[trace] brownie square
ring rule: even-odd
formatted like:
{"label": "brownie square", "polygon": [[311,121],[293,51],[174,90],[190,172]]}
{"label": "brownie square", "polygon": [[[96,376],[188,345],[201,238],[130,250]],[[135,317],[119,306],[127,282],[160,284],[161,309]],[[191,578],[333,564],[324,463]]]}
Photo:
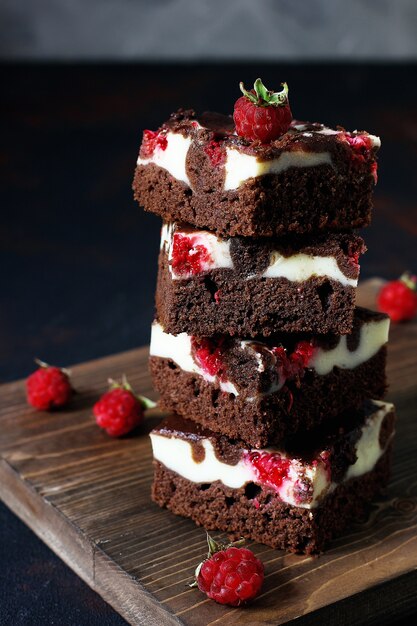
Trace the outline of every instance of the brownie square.
{"label": "brownie square", "polygon": [[166,221],[181,221],[228,236],[279,236],[295,233],[299,234],[336,231],[367,226],[371,222],[372,196],[377,177],[376,154],[380,145],[380,139],[363,131],[351,133],[339,128],[335,131],[320,124],[293,121],[288,131],[278,139],[266,144],[246,140],[236,135],[232,117],[212,113],[198,116],[192,111],[179,110],[157,132],[145,131],[133,183],[134,197],[144,209],[159,215]]}
{"label": "brownie square", "polygon": [[367,397],[381,398],[386,390],[385,364],[389,319],[384,315],[356,308],[352,334],[346,336],[330,335],[289,334],[281,333],[267,338],[245,339],[219,335],[208,338],[185,334],[171,335],[157,322],[153,324],[150,351],[150,368],[155,389],[160,393],[160,407],[178,413],[230,438],[239,438],[255,448],[277,443],[291,434],[312,429],[322,422],[336,418],[338,414],[350,408],[360,406]]}
{"label": "brownie square", "polygon": [[235,537],[244,537],[281,549],[309,554],[321,552],[332,538],[339,536],[354,523],[364,520],[371,500],[385,488],[389,478],[395,417],[393,404],[369,401],[336,430],[318,432],[310,440],[300,439],[296,445],[259,451],[247,448],[240,442],[226,439],[177,416],[171,416],[151,433],[155,468],[152,497],[156,503],[192,520],[206,529],[224,531]]}
{"label": "brownie square", "polygon": [[156,299],[157,316],[167,332],[174,334],[185,333],[208,336],[219,333],[248,337],[267,336],[277,332],[301,332],[346,334],[352,330],[356,289],[359,273],[359,256],[365,249],[363,239],[351,233],[322,235],[311,238],[288,238],[283,241],[271,239],[255,239],[238,237],[222,238],[208,231],[193,229],[185,224],[164,224],[162,231]]}

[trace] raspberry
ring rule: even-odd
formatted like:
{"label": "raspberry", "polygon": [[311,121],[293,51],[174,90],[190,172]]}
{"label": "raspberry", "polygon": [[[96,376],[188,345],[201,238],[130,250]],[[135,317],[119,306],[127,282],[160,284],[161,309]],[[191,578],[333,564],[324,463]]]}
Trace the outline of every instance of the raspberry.
{"label": "raspberry", "polygon": [[212,257],[204,245],[196,243],[196,238],[192,236],[186,236],[179,233],[175,233],[173,239],[171,267],[175,273],[181,276],[195,275],[202,272],[212,261]]}
{"label": "raspberry", "polygon": [[210,598],[219,603],[237,607],[245,604],[257,596],[262,586],[264,578],[264,567],[261,561],[248,549],[236,546],[241,545],[241,541],[234,544],[224,545],[218,544],[207,534],[209,549],[208,558],[200,564],[196,571],[196,586]]}
{"label": "raspberry", "polygon": [[307,368],[313,356],[314,352],[314,347],[311,342],[305,341],[301,341],[297,343],[293,353],[290,356],[290,360],[292,365],[293,375],[301,375],[306,367]]}
{"label": "raspberry", "polygon": [[[358,163],[362,163],[369,159],[371,154],[372,145],[372,141],[368,135],[352,135],[346,132],[340,132],[339,137],[342,141],[346,141],[350,146],[352,150],[351,156],[353,161]],[[373,163],[371,166],[371,172],[375,179],[376,171]]]}
{"label": "raspberry", "polygon": [[140,156],[145,159],[151,158],[156,149],[165,150],[167,146],[168,142],[166,136],[162,133],[158,131],[144,130],[142,142],[140,150]]}
{"label": "raspberry", "polygon": [[237,134],[242,137],[253,142],[257,140],[263,143],[268,143],[284,134],[288,129],[292,120],[292,116],[288,101],[288,87],[286,83],[282,83],[282,92],[274,92],[268,91],[262,83],[259,77],[254,84],[254,89],[249,92],[245,90],[243,83],[240,83],[240,89],[244,95],[235,102],[233,116]]}
{"label": "raspberry", "polygon": [[273,347],[272,351],[277,360],[277,366],[285,379],[300,377],[304,374],[304,369],[307,368],[314,354],[314,347],[311,342],[305,341],[299,341],[295,347],[294,351],[288,356],[284,347]]}
{"label": "raspberry", "polygon": [[354,267],[358,268],[359,266],[359,262],[360,252],[356,251],[357,252],[352,252],[349,256],[349,260]]}
{"label": "raspberry", "polygon": [[398,280],[388,282],[380,291],[377,298],[378,309],[388,314],[391,320],[395,322],[409,320],[413,318],[417,312],[417,277],[407,272]]}
{"label": "raspberry", "polygon": [[222,146],[220,142],[215,140],[212,140],[205,146],[204,151],[208,156],[213,167],[218,167],[224,164],[226,160],[226,153]]}
{"label": "raspberry", "polygon": [[125,377],[123,377],[121,385],[112,380],[109,380],[110,388],[95,404],[93,408],[93,413],[96,419],[96,423],[108,433],[111,437],[118,437],[127,434],[137,427],[143,421],[144,415],[144,409],[156,406],[153,402],[142,396],[136,395]]}
{"label": "raspberry", "polygon": [[293,496],[296,504],[300,505],[306,503],[311,502],[314,490],[313,485],[311,481],[305,478],[300,478],[295,482],[293,490]]}
{"label": "raspberry", "polygon": [[346,140],[354,150],[356,155],[367,156],[372,147],[372,143],[370,137],[366,135],[350,135],[347,133],[345,133],[344,137]]}
{"label": "raspberry", "polygon": [[223,369],[224,367],[222,360],[222,350],[223,338],[216,341],[212,339],[191,337],[192,351],[196,362],[205,372],[211,376],[218,376],[222,377],[224,373]]}
{"label": "raspberry", "polygon": [[36,359],[36,362],[40,367],[28,377],[26,382],[27,392],[27,400],[30,405],[39,410],[49,410],[63,406],[67,404],[72,396],[73,390],[70,383],[68,371],[47,364]]}
{"label": "raspberry", "polygon": [[367,249],[363,242],[359,243],[360,242],[348,242],[344,247],[343,245],[344,251],[348,258],[348,261],[355,270],[357,272],[359,272],[360,266],[359,261],[361,256]]}
{"label": "raspberry", "polygon": [[[342,141],[346,141],[352,148],[352,161],[359,164],[369,160],[371,156],[372,142],[368,135],[353,135],[343,132],[338,135]],[[374,180],[375,186],[378,180],[377,171],[378,166],[376,161],[372,161],[370,165],[370,172]]]}
{"label": "raspberry", "polygon": [[253,451],[248,453],[247,459],[252,466],[256,469],[257,479],[260,483],[270,486],[276,489],[280,488],[284,480],[288,477],[288,473],[290,468],[290,461],[282,456],[278,453],[273,453]]}

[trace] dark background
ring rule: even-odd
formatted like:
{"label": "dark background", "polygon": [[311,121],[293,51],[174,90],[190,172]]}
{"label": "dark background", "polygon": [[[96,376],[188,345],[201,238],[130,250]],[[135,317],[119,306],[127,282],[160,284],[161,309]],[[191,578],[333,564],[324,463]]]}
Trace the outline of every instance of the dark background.
{"label": "dark background", "polygon": [[[235,63],[201,64],[64,64],[2,63],[0,76],[3,93],[0,103],[1,214],[0,379],[4,381],[28,375],[34,355],[61,366],[136,347],[147,342],[153,309],[153,294],[160,223],[156,217],[144,213],[132,200],[131,181],[143,128],[155,128],[178,106],[231,112],[241,79],[250,85],[259,74],[270,88],[285,80],[289,83],[293,116],[332,125],[340,124],[351,130],[364,128],[383,137],[373,225],[364,234],[369,250],[362,262],[362,279],[373,276],[395,277],[407,268],[416,270],[417,201],[417,67],[413,63],[391,64],[267,63]],[[0,509],[0,624],[116,625],[124,623],[1,504]]]}

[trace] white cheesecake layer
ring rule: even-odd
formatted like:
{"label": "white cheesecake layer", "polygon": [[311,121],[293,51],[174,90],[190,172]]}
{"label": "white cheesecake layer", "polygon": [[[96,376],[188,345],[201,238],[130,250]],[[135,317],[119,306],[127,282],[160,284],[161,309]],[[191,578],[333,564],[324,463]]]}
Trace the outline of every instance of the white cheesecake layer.
{"label": "white cheesecake layer", "polygon": [[[302,254],[295,254],[286,258],[277,251],[272,251],[269,264],[266,270],[258,276],[248,276],[247,281],[256,277],[273,278],[284,278],[292,282],[301,282],[313,277],[325,277],[338,282],[345,286],[357,287],[358,279],[348,278],[340,269],[335,258],[331,256],[318,256]],[[172,261],[174,238],[178,236],[188,237],[192,246],[197,250],[197,246],[205,246],[210,259],[202,264],[201,273],[222,268],[230,269],[234,268],[230,250],[231,240],[218,237],[209,231],[201,230],[187,231],[175,230],[175,224],[164,224],[161,233],[161,248],[165,249],[168,256],[168,262]],[[187,279],[196,274],[189,272],[177,273],[170,263],[169,270],[173,280]]]}
{"label": "white cheesecake layer", "polygon": [[179,133],[168,132],[166,135],[167,145],[164,150],[157,146],[151,158],[143,159],[139,156],[137,163],[139,165],[145,165],[154,164],[168,171],[176,179],[190,186],[190,182],[186,170],[186,159],[188,151],[192,141],[191,137],[185,137]]}
{"label": "white cheesecake layer", "polygon": [[[226,148],[225,175],[224,191],[238,189],[244,182],[251,178],[255,178],[267,174],[277,174],[285,171],[292,167],[297,168],[311,167],[325,164],[332,165],[332,160],[330,152],[311,152],[300,149],[282,152],[278,158],[269,160],[262,160],[255,156],[246,154],[234,148]],[[186,170],[186,161],[188,150],[192,141],[192,137],[185,137],[180,133],[170,131],[165,134],[168,143],[164,151],[158,146],[150,159],[138,158],[137,164],[143,165],[154,164],[165,169],[175,178],[191,187]],[[291,127],[299,131],[301,136],[311,137],[315,134],[332,135],[337,135],[343,132],[324,127],[320,130],[307,130],[307,125],[297,124]],[[379,148],[381,144],[379,136],[367,135],[372,147]],[[199,124],[197,128],[202,128]]]}
{"label": "white cheesecake layer", "polygon": [[285,278],[292,282],[301,282],[307,280],[312,277],[326,277],[340,283],[345,286],[357,287],[358,279],[347,278],[340,269],[335,258],[330,256],[325,257],[302,254],[297,254],[289,257],[285,257],[274,251],[271,255],[270,265],[261,277],[272,278]]}
{"label": "white cheesecake layer", "polygon": [[345,479],[354,478],[358,477],[370,471],[375,466],[385,449],[381,449],[379,442],[379,434],[383,420],[386,414],[394,409],[394,404],[373,400],[376,410],[374,414],[367,420],[362,431],[362,434],[356,445],[356,451],[357,459],[355,463],[348,468]]}
{"label": "white cheesecake layer", "polygon": [[205,380],[210,383],[217,382],[222,391],[238,396],[239,392],[233,383],[229,381],[219,380],[217,376],[213,376],[204,371],[196,362],[192,356],[192,341],[191,336],[186,333],[181,333],[175,336],[164,332],[163,327],[155,321],[152,325],[150,348],[150,356],[171,359],[184,371],[200,375]]}
{"label": "white cheesecake layer", "polygon": [[360,338],[358,346],[356,350],[352,351],[348,349],[346,335],[340,337],[337,345],[333,349],[325,351],[319,349],[313,357],[309,365],[320,375],[325,375],[331,372],[334,367],[338,367],[342,369],[352,369],[363,363],[373,357],[388,340],[390,322],[388,318],[366,323],[362,325],[360,332]]}
{"label": "white cheesecake layer", "polygon": [[226,154],[224,191],[234,190],[240,187],[246,180],[269,174],[278,174],[292,167],[299,168],[311,167],[326,164],[332,165],[332,160],[329,152],[309,152],[301,150],[284,152],[276,159],[266,160],[261,160],[254,156],[243,153],[236,149],[230,148],[226,148]]}
{"label": "white cheesecake layer", "polygon": [[[330,373],[335,366],[344,369],[353,369],[373,357],[388,340],[389,319],[385,319],[364,323],[361,328],[359,342],[356,350],[351,352],[347,347],[346,336],[341,336],[335,348],[327,350],[317,347],[309,364],[309,369],[314,369],[318,375],[325,375]],[[218,381],[217,377],[208,375],[194,360],[192,356],[192,337],[186,333],[174,335],[165,332],[160,323],[154,322],[152,326],[150,349],[150,356],[170,359],[176,363],[178,367],[184,371],[194,373],[199,375],[209,382],[218,382],[221,389],[238,397],[239,391],[232,382]],[[257,348],[257,343],[252,340],[243,340],[240,347],[253,351],[258,364],[257,368],[259,372],[263,372],[265,368],[264,358],[262,354]],[[286,380],[282,372],[281,368],[277,368],[277,380],[271,387],[267,393],[274,393],[284,386]],[[264,345],[265,349],[270,352],[268,348]]]}
{"label": "white cheesecake layer", "polygon": [[[216,456],[213,445],[209,438],[200,440],[205,450],[205,457],[201,462],[194,461],[191,444],[187,441],[176,437],[166,437],[155,432],[150,434],[154,458],[167,468],[193,483],[211,483],[219,480],[227,487],[238,489],[250,482],[262,485],[257,470],[251,463],[249,459],[250,450],[244,450],[242,457],[236,465],[230,465],[219,460]],[[291,505],[309,509],[316,508],[326,495],[330,493],[337,487],[337,483],[331,481],[324,460],[325,452],[318,454],[314,461],[303,464],[298,458],[291,458],[277,448],[270,448],[264,451],[259,449],[258,453],[277,453],[283,458],[291,460],[288,474],[279,487],[274,487],[280,500]],[[374,401],[375,411],[367,418],[360,437],[356,444],[357,461],[348,468],[343,481],[361,476],[371,471],[386,450],[380,446],[379,437],[382,422],[386,414],[394,408],[392,404]],[[307,502],[299,503],[296,497],[297,481],[307,479],[313,486],[312,498]]]}

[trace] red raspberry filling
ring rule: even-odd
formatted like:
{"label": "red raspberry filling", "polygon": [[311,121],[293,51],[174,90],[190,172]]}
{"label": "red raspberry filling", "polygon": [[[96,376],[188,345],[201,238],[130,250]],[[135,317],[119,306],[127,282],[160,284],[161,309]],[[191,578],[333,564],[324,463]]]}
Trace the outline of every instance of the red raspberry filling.
{"label": "red raspberry filling", "polygon": [[349,255],[349,259],[352,264],[357,267],[359,267],[359,261],[360,253],[356,251],[357,252],[354,252]]}
{"label": "red raspberry filling", "polygon": [[378,179],[378,165],[376,161],[374,161],[371,165],[371,175],[373,176],[375,184],[376,186]]}
{"label": "red raspberry filling", "polygon": [[[331,476],[331,465],[330,467],[331,460],[330,455],[331,457],[329,450],[323,450],[320,454],[320,460],[324,466],[325,469],[327,473],[329,480]],[[318,464],[318,461],[314,460],[312,464],[315,468]]]}
{"label": "red raspberry filling", "polygon": [[179,233],[175,233],[173,239],[171,267],[176,274],[183,275],[195,275],[203,272],[205,267],[209,264],[214,262],[208,250],[204,245],[196,243],[197,238],[193,236],[186,236]]}
{"label": "red raspberry filling", "polygon": [[222,359],[222,350],[223,338],[216,340],[205,338],[200,338],[192,337],[191,343],[194,360],[205,372],[211,376],[219,376],[220,380],[225,377],[224,365]]}
{"label": "red raspberry filling", "polygon": [[[372,142],[369,136],[365,135],[350,135],[347,133],[341,133],[341,137],[349,144],[352,149],[352,160],[361,163],[367,161],[370,157],[372,146]],[[372,171],[372,165],[371,168]]]}
{"label": "red raspberry filling", "polygon": [[295,503],[299,505],[304,504],[311,502],[314,490],[311,481],[305,478],[299,478],[294,485],[293,491],[293,495]]}
{"label": "red raspberry filling", "polygon": [[283,481],[288,478],[291,461],[283,457],[278,453],[271,453],[255,451],[252,451],[248,453],[247,459],[256,470],[257,482],[279,489],[282,485]]}
{"label": "red raspberry filling", "polygon": [[211,140],[204,148],[204,152],[206,153],[210,160],[212,166],[217,168],[225,164],[226,158],[226,153],[221,143],[215,140]]}
{"label": "red raspberry filling", "polygon": [[314,347],[309,341],[299,341],[293,352],[288,356],[284,347],[275,347],[271,349],[277,360],[277,366],[282,376],[286,379],[301,377],[304,373],[304,369],[308,367],[314,354]]}
{"label": "red raspberry filling", "polygon": [[167,148],[168,142],[165,134],[158,131],[144,130],[142,143],[140,151],[140,156],[143,158],[151,158],[157,148],[163,151]]}
{"label": "red raspberry filling", "polygon": [[347,141],[356,152],[363,153],[370,150],[372,146],[372,143],[370,137],[366,135],[357,135],[351,136],[345,133],[345,138]]}

